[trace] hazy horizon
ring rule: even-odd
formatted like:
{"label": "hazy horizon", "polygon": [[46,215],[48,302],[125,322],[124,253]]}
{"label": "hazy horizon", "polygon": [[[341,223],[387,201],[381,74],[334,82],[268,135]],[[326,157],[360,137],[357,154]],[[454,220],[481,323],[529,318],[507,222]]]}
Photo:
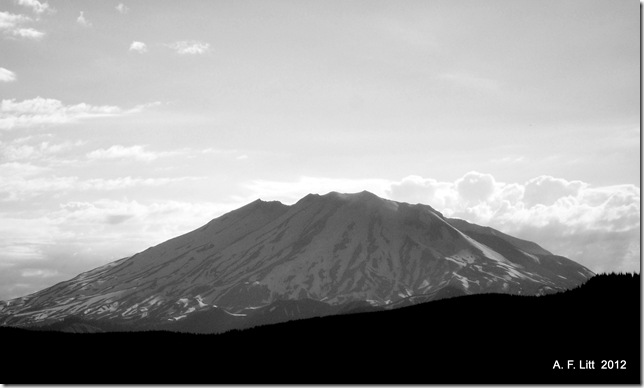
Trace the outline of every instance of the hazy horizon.
{"label": "hazy horizon", "polygon": [[291,204],[309,193],[369,191],[386,199],[430,205],[448,217],[460,218],[535,242],[551,252],[568,257],[595,272],[640,272],[640,3],[610,0],[528,0],[316,1],[109,1],[9,0],[0,5],[0,241],[0,300],[26,295],[197,228],[216,217],[259,198]]}

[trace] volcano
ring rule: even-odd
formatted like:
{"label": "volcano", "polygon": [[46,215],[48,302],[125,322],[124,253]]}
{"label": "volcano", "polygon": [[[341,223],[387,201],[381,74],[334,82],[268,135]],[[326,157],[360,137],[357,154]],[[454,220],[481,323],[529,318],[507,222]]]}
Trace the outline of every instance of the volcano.
{"label": "volcano", "polygon": [[46,327],[67,320],[130,330],[164,328],[196,332],[216,332],[238,327],[366,309],[389,309],[454,296],[485,293],[537,295],[571,289],[595,275],[582,265],[551,253],[535,243],[513,237],[493,229],[446,217],[428,205],[402,203],[381,198],[369,192],[350,194],[332,192],[325,195],[309,194],[293,205],[258,200],[215,219],[195,230],[128,257],[110,263],[30,295],[0,303],[0,325],[25,327]]}

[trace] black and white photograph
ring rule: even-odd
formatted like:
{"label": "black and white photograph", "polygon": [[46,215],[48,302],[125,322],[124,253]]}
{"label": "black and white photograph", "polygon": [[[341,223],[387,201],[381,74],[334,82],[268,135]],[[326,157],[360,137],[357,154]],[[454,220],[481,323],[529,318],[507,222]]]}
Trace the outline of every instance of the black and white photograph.
{"label": "black and white photograph", "polygon": [[629,0],[0,0],[0,337],[2,382],[29,385],[69,384],[224,385],[641,385],[641,3]]}

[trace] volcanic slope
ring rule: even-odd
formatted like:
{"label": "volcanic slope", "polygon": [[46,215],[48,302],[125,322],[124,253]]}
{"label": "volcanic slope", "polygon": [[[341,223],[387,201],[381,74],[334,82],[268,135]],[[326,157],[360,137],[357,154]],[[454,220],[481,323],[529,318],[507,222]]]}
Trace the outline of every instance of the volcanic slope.
{"label": "volcanic slope", "polygon": [[573,288],[594,275],[590,270],[566,258],[554,255],[533,243],[515,238],[491,229],[444,217],[430,206],[397,202],[380,198],[368,192],[345,194],[332,192],[325,195],[307,195],[292,206],[258,200],[213,220],[199,229],[167,241],[134,255],[81,274],[74,278],[27,296],[0,303],[0,324],[22,326],[47,324],[71,316],[87,319],[108,319],[113,322],[142,320],[165,322],[183,319],[194,312],[220,308],[225,314],[241,317],[279,300],[312,300],[334,305],[364,301],[374,306],[388,307],[452,295],[494,292],[521,294],[538,294]]}

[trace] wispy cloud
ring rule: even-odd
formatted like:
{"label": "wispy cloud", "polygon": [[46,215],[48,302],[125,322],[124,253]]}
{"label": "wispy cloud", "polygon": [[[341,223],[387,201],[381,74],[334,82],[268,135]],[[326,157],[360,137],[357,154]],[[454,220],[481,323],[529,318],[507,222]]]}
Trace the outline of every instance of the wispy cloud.
{"label": "wispy cloud", "polygon": [[166,45],[176,51],[178,54],[185,55],[190,55],[203,54],[209,51],[210,47],[209,43],[202,42],[200,41],[191,40],[187,41],[180,41]]}
{"label": "wispy cloud", "polygon": [[80,11],[80,14],[77,19],[77,23],[85,27],[91,27],[92,25],[92,23],[86,19],[84,15],[84,11]]}
{"label": "wispy cloud", "polygon": [[115,6],[116,10],[122,14],[126,14],[129,12],[129,8],[122,3],[119,3],[116,7]]}
{"label": "wispy cloud", "polygon": [[140,53],[144,53],[148,51],[147,46],[145,43],[137,41],[133,41],[130,46],[129,49],[129,51],[134,51]]}
{"label": "wispy cloud", "polygon": [[82,179],[76,176],[59,176],[51,174],[51,169],[46,167],[40,167],[30,163],[14,162],[0,164],[0,202],[26,201],[44,195],[59,195],[71,192],[94,191],[112,191],[138,187],[156,187],[198,180],[203,178],[191,176],[171,178],[164,177],[152,178],[133,177],[129,176],[109,179],[100,178],[90,179]]}
{"label": "wispy cloud", "polygon": [[48,141],[32,142],[29,143],[20,141],[6,142],[0,141],[0,158],[10,162],[21,161],[38,161],[49,160],[54,156],[70,150],[76,147],[82,146],[85,142],[79,140],[74,142],[70,141],[66,141],[58,143],[53,143]]}
{"label": "wispy cloud", "polygon": [[146,151],[144,146],[138,145],[127,147],[120,145],[114,145],[106,149],[97,149],[86,154],[89,159],[129,159],[149,162],[157,159],[161,157],[174,155],[178,152],[156,152]]}
{"label": "wispy cloud", "polygon": [[11,37],[26,38],[28,39],[39,40],[46,34],[31,27],[24,27],[24,25],[33,21],[33,19],[27,16],[18,14],[13,14],[8,12],[0,11],[0,32],[2,32],[4,36]]}
{"label": "wispy cloud", "polygon": [[119,107],[106,105],[98,106],[82,103],[71,105],[65,105],[60,100],[37,97],[29,100],[17,101],[15,99],[3,100],[0,105],[0,129],[11,129],[21,127],[29,127],[39,125],[49,125],[76,122],[83,119],[88,119],[100,117],[107,117],[139,112],[149,106],[158,105],[158,103],[139,105],[129,110],[125,110]]}
{"label": "wispy cloud", "polygon": [[21,273],[22,277],[30,277],[47,278],[59,275],[59,272],[55,270],[46,269],[42,269],[26,268],[28,269],[23,269]]}
{"label": "wispy cloud", "polygon": [[[42,213],[23,215],[19,218],[10,213],[0,213],[0,269],[0,301],[36,291],[113,260],[132,255],[155,243],[161,242],[201,226],[215,217],[244,204],[239,203],[186,202],[174,201],[144,201],[102,199],[94,201],[74,201],[64,202],[56,209]],[[65,268],[61,270],[60,261],[64,257]]]}
{"label": "wispy cloud", "polygon": [[16,80],[16,76],[15,73],[5,68],[0,67],[0,82],[12,82]]}
{"label": "wispy cloud", "polygon": [[42,38],[45,34],[44,33],[33,28],[19,28],[13,32],[14,36],[36,40],[38,40]]}
{"label": "wispy cloud", "polygon": [[38,15],[42,14],[46,12],[53,12],[53,10],[47,2],[41,2],[37,0],[17,0],[17,4],[30,8],[34,13]]}
{"label": "wispy cloud", "polygon": [[190,176],[186,177],[166,178],[141,178],[128,176],[112,179],[91,179],[77,182],[76,188],[82,190],[92,190],[105,191],[120,190],[135,187],[153,187],[162,186],[189,181],[199,180],[203,178]]}
{"label": "wispy cloud", "polygon": [[526,157],[521,155],[518,156],[516,155],[512,156],[506,156],[492,159],[491,162],[493,163],[506,164],[504,163],[510,164],[514,164],[521,163],[526,161]]}
{"label": "wispy cloud", "polygon": [[22,15],[9,13],[9,12],[0,11],[0,28],[5,29],[15,29],[18,25],[33,21],[30,17]]}

